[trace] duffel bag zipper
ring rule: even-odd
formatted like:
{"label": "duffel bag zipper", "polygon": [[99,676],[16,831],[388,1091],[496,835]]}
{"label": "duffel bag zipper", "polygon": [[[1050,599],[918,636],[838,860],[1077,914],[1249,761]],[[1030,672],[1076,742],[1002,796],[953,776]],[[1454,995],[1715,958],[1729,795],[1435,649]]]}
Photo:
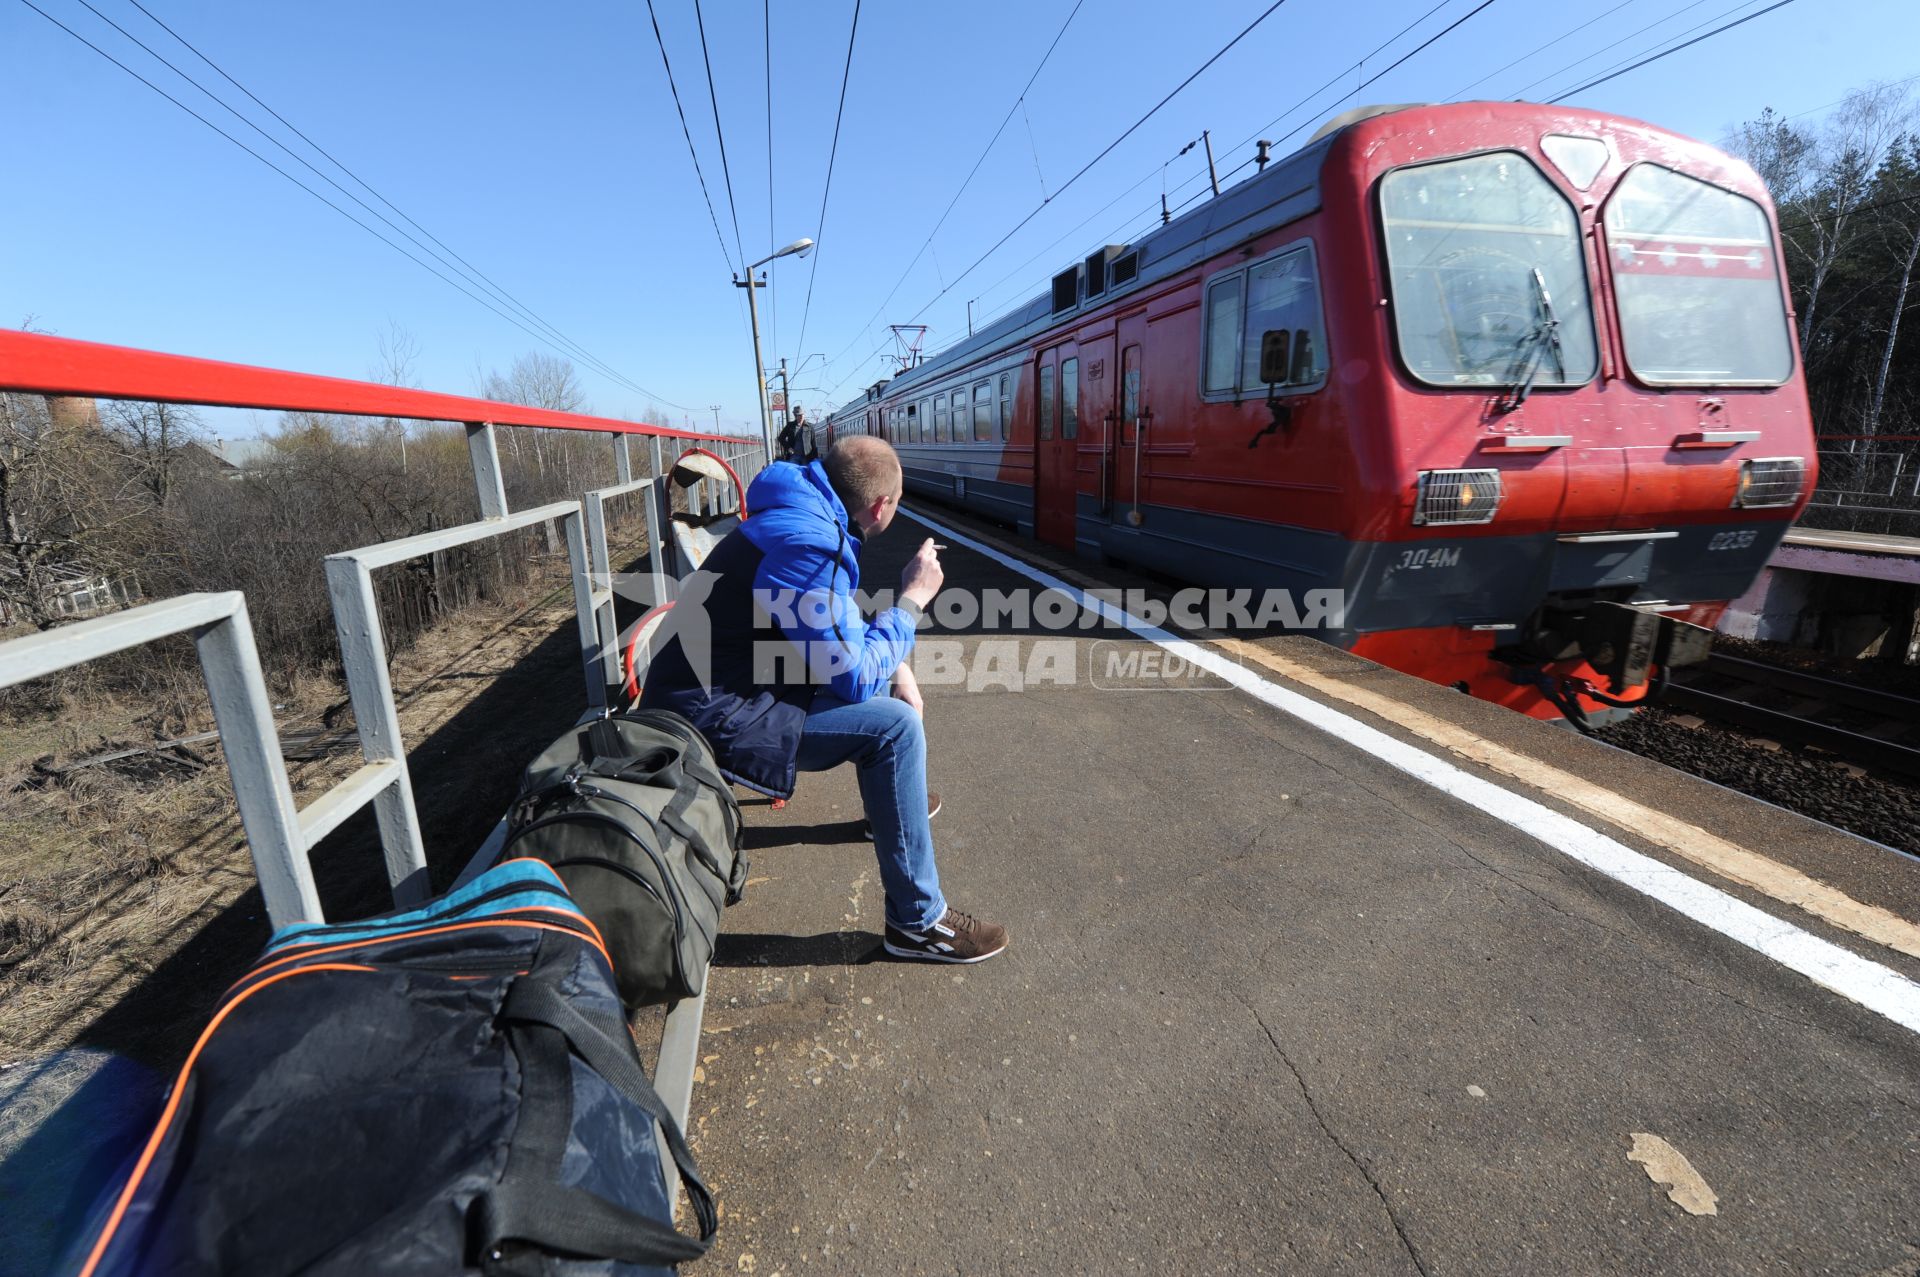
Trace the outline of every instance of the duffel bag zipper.
{"label": "duffel bag zipper", "polygon": [[[661,877],[665,900],[674,923],[676,964],[678,960],[679,946],[685,934],[681,900],[664,856],[624,824],[604,814],[587,810],[577,810],[547,817],[518,831],[514,836],[515,841],[550,825],[572,821],[585,821],[607,825],[617,830],[640,848],[655,865]],[[631,871],[626,870],[659,898],[662,893],[655,890]],[[658,827],[647,818],[650,829],[659,837]],[[645,813],[630,804],[622,804],[631,807],[645,818]],[[604,796],[595,792],[586,796]],[[565,863],[549,861],[549,864]]]}
{"label": "duffel bag zipper", "polygon": [[[571,901],[565,890],[546,883],[530,882],[494,889],[446,912],[419,916],[403,921],[391,919],[371,918],[359,922],[331,924],[312,927],[300,932],[298,938],[286,943],[289,948],[308,943],[308,936],[320,939],[346,932],[392,927],[410,929],[467,916],[498,899],[530,893],[543,893]],[[378,937],[369,937],[369,942],[376,942]]]}
{"label": "duffel bag zipper", "polygon": [[[641,816],[663,843],[665,838],[657,821],[636,804],[618,795],[591,785],[576,784],[575,791],[582,796],[600,799],[623,806]],[[703,853],[697,839],[682,838],[704,868],[724,885],[728,878],[715,859]]]}
{"label": "duffel bag zipper", "polygon": [[681,986],[688,987],[681,953],[684,932],[676,904],[662,896],[661,892],[633,869],[616,861],[600,857],[574,857],[550,862],[555,867],[587,866],[608,870],[630,880],[656,899],[674,917],[675,929],[673,952],[674,973]]}
{"label": "duffel bag zipper", "polygon": [[[590,945],[612,968],[612,960],[606,945],[592,921],[579,914],[537,918],[504,914],[488,919],[423,924],[414,929],[385,936],[369,937],[301,951],[283,953],[257,966],[236,981],[225,996],[231,997],[266,973],[286,967],[305,969],[296,964],[313,964],[314,959],[334,955],[348,955],[378,961],[365,953],[367,949],[442,933],[493,928],[517,928],[537,932],[556,931]],[[494,961],[505,963],[511,959],[504,956],[497,959],[465,959],[455,970],[489,968]],[[412,967],[410,961],[378,962],[378,970],[402,970]],[[526,963],[527,954],[510,960]]]}

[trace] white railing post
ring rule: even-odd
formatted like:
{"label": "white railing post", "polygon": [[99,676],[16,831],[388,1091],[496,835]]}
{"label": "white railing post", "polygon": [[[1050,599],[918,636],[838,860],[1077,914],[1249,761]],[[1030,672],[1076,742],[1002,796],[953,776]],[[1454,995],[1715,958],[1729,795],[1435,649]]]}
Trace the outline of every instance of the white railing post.
{"label": "white railing post", "polygon": [[465,428],[473,468],[481,518],[486,519],[504,518],[509,512],[493,425],[489,423],[467,423]]}
{"label": "white railing post", "polygon": [[629,450],[628,435],[616,433],[611,436],[615,461],[615,485],[629,483],[633,479],[631,458]]}
{"label": "white railing post", "polygon": [[351,552],[329,556],[324,563],[345,676],[363,753],[369,763],[388,763],[394,768],[394,779],[373,798],[377,826],[396,905],[407,907],[424,902],[430,894],[429,879],[402,734],[394,701],[381,623],[369,567]]}

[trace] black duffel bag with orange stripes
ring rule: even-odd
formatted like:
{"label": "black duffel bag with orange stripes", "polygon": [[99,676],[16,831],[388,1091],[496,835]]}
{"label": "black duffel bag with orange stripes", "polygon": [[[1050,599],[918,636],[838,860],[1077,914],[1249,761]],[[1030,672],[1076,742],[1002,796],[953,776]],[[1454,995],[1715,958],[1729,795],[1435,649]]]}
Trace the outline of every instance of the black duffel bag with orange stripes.
{"label": "black duffel bag with orange stripes", "polygon": [[[86,1277],[450,1274],[661,1274],[707,1250],[717,1215],[681,1134],[641,1070],[600,937],[544,863],[522,860],[503,864],[428,907],[352,924],[287,927],[226,996],[183,1067],[156,1129],[69,1269]],[[699,1229],[697,1239],[677,1232],[656,1132],[663,1133]]]}

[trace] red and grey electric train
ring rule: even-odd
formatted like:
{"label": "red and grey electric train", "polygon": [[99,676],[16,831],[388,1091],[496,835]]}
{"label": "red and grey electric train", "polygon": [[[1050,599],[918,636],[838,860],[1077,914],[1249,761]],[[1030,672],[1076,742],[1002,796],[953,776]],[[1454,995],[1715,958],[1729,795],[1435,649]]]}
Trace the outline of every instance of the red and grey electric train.
{"label": "red and grey electric train", "polygon": [[1593,708],[1704,652],[1705,628],[1750,585],[1812,490],[1814,444],[1770,198],[1750,168],[1709,146],[1633,120],[1561,107],[1486,102],[1362,109],[1332,121],[1304,148],[1132,244],[1108,247],[1054,277],[1052,290],[835,412],[829,433],[874,432],[896,443],[909,488],[1014,524],[1040,540],[1212,586],[1344,591],[1344,614],[1319,636],[1380,662],[1544,718]]}

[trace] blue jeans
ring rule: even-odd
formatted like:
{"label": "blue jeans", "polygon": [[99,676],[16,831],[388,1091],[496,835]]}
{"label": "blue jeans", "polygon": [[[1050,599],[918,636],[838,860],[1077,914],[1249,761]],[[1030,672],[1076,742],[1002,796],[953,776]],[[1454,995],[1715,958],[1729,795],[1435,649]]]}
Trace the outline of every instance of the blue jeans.
{"label": "blue jeans", "polygon": [[807,716],[795,761],[800,771],[823,771],[849,761],[856,764],[860,791],[873,834],[885,896],[885,916],[888,924],[902,930],[925,931],[943,916],[947,907],[939,884],[928,814],[925,738],[920,716],[904,702],[883,694],[854,705],[821,691]]}

